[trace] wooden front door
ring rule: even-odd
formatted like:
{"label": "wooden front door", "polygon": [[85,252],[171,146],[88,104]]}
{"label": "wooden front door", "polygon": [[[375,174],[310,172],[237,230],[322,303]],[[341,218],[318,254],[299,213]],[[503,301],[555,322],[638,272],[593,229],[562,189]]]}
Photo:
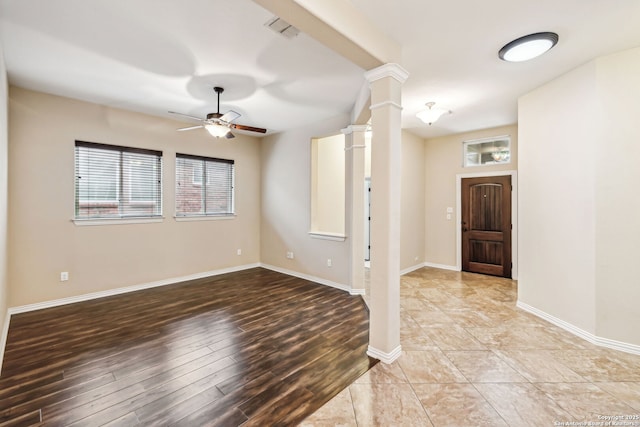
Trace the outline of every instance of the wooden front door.
{"label": "wooden front door", "polygon": [[461,187],[462,201],[462,271],[473,272],[511,278],[511,190],[511,175],[501,176],[462,179]]}

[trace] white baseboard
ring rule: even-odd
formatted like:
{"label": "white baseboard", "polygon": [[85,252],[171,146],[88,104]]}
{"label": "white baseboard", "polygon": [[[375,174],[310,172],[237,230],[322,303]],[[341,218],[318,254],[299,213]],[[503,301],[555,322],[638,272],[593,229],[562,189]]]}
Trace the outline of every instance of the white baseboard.
{"label": "white baseboard", "polygon": [[261,262],[260,267],[277,272],[310,281],[322,284],[328,286],[336,288],[350,293],[351,291],[350,287],[347,285],[335,282],[295,271],[286,269],[268,264],[262,264]]}
{"label": "white baseboard", "polygon": [[359,295],[363,296],[366,295],[366,290],[364,289],[350,289],[349,292],[350,295]]}
{"label": "white baseboard", "polygon": [[440,264],[428,262],[424,262],[423,265],[425,267],[429,267],[447,270],[456,271],[462,271],[459,267],[451,265]]}
{"label": "white baseboard", "polygon": [[389,353],[379,350],[369,345],[367,351],[367,355],[377,359],[386,364],[391,364],[400,357],[401,353],[401,345],[399,345]]}
{"label": "white baseboard", "polygon": [[420,264],[415,265],[404,269],[400,271],[400,274],[401,276],[417,270],[424,267],[425,266],[424,263],[420,263]]}
{"label": "white baseboard", "polygon": [[520,301],[518,301],[516,306],[521,309],[537,316],[563,329],[593,344],[604,347],[637,355],[640,355],[640,346],[610,339],[599,337],[578,327],[534,307]]}
{"label": "white baseboard", "polygon": [[169,285],[187,281],[225,274],[259,267],[259,263],[254,263],[194,274],[185,276],[177,277],[146,283],[126,287],[118,288],[81,295],[54,300],[14,307],[11,307],[7,310],[9,315],[17,314],[79,302],[91,300],[104,297],[112,296],[157,287]]}
{"label": "white baseboard", "polygon": [[5,320],[0,337],[0,376],[2,372],[3,361],[8,335],[10,319],[10,314],[8,310],[5,315]]}

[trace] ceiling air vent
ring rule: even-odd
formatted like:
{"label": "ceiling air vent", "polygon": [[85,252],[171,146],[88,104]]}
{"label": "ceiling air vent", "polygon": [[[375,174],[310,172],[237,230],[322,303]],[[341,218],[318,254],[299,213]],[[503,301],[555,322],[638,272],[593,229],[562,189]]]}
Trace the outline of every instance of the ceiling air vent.
{"label": "ceiling air vent", "polygon": [[271,19],[265,23],[265,26],[282,35],[287,38],[292,38],[298,35],[299,31],[298,29],[282,19],[276,16]]}

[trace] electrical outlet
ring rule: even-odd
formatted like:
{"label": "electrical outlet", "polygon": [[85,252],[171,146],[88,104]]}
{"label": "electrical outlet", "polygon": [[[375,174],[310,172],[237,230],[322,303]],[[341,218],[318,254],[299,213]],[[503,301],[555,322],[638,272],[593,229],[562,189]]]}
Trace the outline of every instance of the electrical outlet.
{"label": "electrical outlet", "polygon": [[331,259],[327,259],[327,265],[328,267],[332,267],[332,261]]}
{"label": "electrical outlet", "polygon": [[242,255],[242,249],[237,249],[237,255]]}
{"label": "electrical outlet", "polygon": [[69,279],[69,273],[67,272],[61,272],[60,275],[60,280],[61,282],[68,281]]}
{"label": "electrical outlet", "polygon": [[287,251],[286,256],[287,259],[294,259],[294,253],[291,251]]}

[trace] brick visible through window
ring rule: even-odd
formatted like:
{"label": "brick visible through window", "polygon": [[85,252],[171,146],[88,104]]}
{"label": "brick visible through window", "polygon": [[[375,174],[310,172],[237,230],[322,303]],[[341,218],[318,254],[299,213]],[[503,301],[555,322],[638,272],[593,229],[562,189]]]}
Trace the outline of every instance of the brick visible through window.
{"label": "brick visible through window", "polygon": [[222,216],[234,214],[234,161],[230,160],[180,154],[176,154],[176,216]]}

